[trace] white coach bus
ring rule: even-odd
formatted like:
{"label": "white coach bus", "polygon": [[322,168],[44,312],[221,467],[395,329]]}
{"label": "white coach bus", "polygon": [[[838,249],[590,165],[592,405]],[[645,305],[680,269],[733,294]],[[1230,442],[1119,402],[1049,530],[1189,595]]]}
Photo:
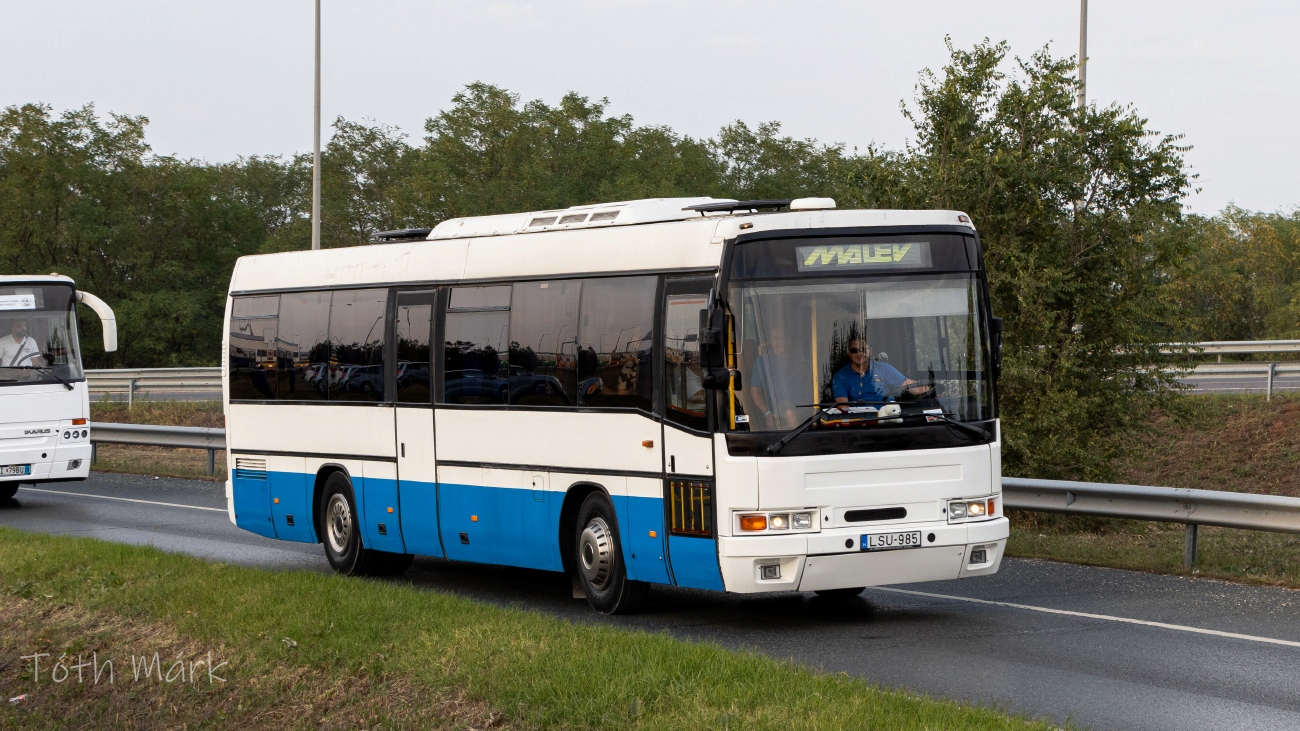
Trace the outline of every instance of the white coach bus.
{"label": "white coach bus", "polygon": [[88,478],[91,453],[88,391],[82,367],[76,321],[75,303],[85,303],[102,319],[105,351],[116,351],[116,326],[113,312],[102,300],[87,292],[78,291],[72,279],[60,275],[38,276],[4,275],[0,277],[0,500],[15,497],[20,484],[56,481],[81,480]]}
{"label": "white coach bus", "polygon": [[692,198],[631,201],[540,212],[447,220],[435,228],[383,233],[375,246],[243,257],[235,265],[227,307],[225,396],[231,521],[265,537],[323,544],[331,565],[347,574],[401,573],[415,555],[568,572],[593,607],[601,612],[631,612],[654,584],[748,593],[798,590],[843,597],[869,586],[980,576],[997,572],[1009,529],[1002,512],[996,390],[1001,322],[991,316],[978,236],[967,215],[952,211],[835,210],[832,200],[740,201]]}

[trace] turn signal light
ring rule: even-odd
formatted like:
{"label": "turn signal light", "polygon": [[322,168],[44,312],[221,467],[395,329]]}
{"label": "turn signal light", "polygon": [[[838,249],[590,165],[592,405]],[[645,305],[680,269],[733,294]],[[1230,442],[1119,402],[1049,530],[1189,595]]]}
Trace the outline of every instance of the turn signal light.
{"label": "turn signal light", "polygon": [[767,515],[744,515],[740,516],[740,526],[742,531],[764,531],[767,527]]}
{"label": "turn signal light", "polygon": [[85,425],[89,422],[86,418],[73,418],[72,421],[72,425],[76,426]]}

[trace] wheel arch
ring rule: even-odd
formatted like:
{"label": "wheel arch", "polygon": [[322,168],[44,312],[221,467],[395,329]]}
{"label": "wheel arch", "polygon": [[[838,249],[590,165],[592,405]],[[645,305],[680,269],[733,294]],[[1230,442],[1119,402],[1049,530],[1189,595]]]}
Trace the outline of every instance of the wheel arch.
{"label": "wheel arch", "polygon": [[561,507],[557,539],[563,570],[567,575],[573,571],[573,553],[572,538],[576,530],[579,511],[584,501],[593,493],[601,493],[610,500],[609,490],[600,484],[590,481],[578,481],[568,487]]}
{"label": "wheel arch", "polygon": [[[330,476],[337,473],[342,473],[351,486],[352,482],[350,473],[343,465],[336,463],[325,463],[319,467],[315,477],[312,499],[312,512],[313,520],[312,524],[316,533],[317,543],[323,543],[324,537],[323,515],[321,509],[324,487]],[[355,490],[353,486],[354,500],[355,498]]]}

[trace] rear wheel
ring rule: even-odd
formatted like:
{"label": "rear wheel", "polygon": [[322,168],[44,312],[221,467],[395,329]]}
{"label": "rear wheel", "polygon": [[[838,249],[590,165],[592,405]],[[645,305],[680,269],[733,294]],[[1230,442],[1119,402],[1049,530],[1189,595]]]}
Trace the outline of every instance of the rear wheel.
{"label": "rear wheel", "polygon": [[828,590],[822,590],[814,592],[818,597],[829,600],[838,601],[846,601],[859,596],[866,587],[857,587],[855,588],[847,588]]}
{"label": "rear wheel", "polygon": [[615,511],[604,493],[596,492],[587,497],[580,508],[574,546],[574,567],[589,604],[596,610],[606,614],[625,614],[634,612],[641,606],[648,592],[648,584],[628,579],[621,553]]}
{"label": "rear wheel", "polygon": [[18,483],[14,482],[6,485],[0,483],[0,500],[5,500],[13,498],[16,494],[19,487]]}
{"label": "rear wheel", "polygon": [[413,555],[392,553],[368,549],[363,545],[351,482],[346,475],[336,471],[328,477],[324,486],[321,508],[321,537],[329,563],[337,572],[351,576],[371,576],[401,574],[409,568],[413,560]]}

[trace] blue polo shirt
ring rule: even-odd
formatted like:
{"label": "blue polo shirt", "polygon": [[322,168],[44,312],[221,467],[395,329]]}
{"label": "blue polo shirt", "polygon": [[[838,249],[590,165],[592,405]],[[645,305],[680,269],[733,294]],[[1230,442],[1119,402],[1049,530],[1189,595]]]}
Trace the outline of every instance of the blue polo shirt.
{"label": "blue polo shirt", "polygon": [[875,402],[883,402],[889,393],[901,387],[908,378],[889,364],[881,362],[871,362],[866,373],[860,374],[853,369],[852,364],[848,364],[834,374],[832,381],[832,398],[845,398],[850,401]]}

